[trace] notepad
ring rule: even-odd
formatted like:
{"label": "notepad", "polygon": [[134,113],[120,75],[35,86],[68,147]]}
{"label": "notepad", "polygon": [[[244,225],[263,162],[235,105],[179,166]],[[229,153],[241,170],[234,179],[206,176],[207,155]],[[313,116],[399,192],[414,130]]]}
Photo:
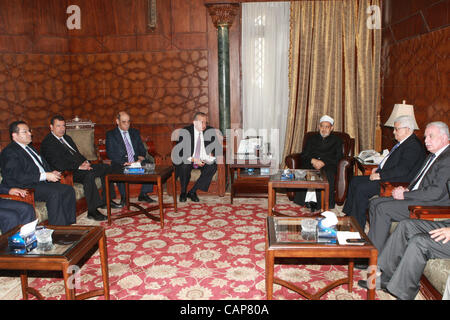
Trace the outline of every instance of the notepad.
{"label": "notepad", "polygon": [[337,234],[338,243],[341,245],[362,245],[365,243],[349,243],[348,244],[347,239],[361,239],[359,232],[340,231],[338,231]]}

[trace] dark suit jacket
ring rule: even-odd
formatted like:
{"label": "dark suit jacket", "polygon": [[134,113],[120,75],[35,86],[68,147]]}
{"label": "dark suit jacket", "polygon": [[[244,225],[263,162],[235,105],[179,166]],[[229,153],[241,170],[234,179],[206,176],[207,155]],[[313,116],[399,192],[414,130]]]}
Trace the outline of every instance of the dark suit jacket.
{"label": "dark suit jacket", "polygon": [[[39,169],[36,165],[31,157],[20,145],[15,142],[11,142],[8,146],[3,149],[0,158],[2,177],[3,177],[2,184],[4,184],[8,187],[29,188],[33,188],[33,186],[39,183],[40,175]],[[49,171],[50,167],[43,157],[41,157],[44,164],[44,170]]]}
{"label": "dark suit jacket", "polygon": [[9,194],[9,191],[11,188],[4,185],[5,184],[0,184],[0,194]]}
{"label": "dark suit jacket", "polygon": [[404,194],[405,200],[423,201],[422,205],[450,205],[449,194],[447,188],[447,183],[450,178],[450,145],[448,145],[446,149],[440,154],[425,174],[417,190],[406,192]]}
{"label": "dark suit jacket", "polygon": [[324,139],[318,132],[318,134],[310,137],[307,141],[307,143],[303,150],[301,154],[302,166],[310,166],[312,167],[310,163],[312,158],[318,159],[324,162],[326,166],[332,168],[336,169],[338,163],[343,156],[342,151],[342,140],[337,136],[332,133]]}
{"label": "dark suit jacket", "polygon": [[421,167],[426,155],[425,149],[423,143],[419,140],[415,134],[412,134],[393,152],[386,161],[382,169],[378,171],[380,175],[381,181],[398,182],[410,182],[415,176]]}
{"label": "dark suit jacket", "polygon": [[83,155],[80,154],[78,149],[76,145],[70,136],[64,134],[64,138],[69,144],[73,149],[77,151],[75,154],[71,154],[68,148],[64,145],[50,132],[44,139],[41,144],[41,154],[54,170],[62,171],[66,170],[73,171],[77,170],[79,167],[86,159]]}
{"label": "dark suit jacket", "polygon": [[[180,130],[178,138],[177,143],[172,153],[172,161],[177,165],[182,164],[174,158],[182,159],[182,163],[190,163],[187,159],[193,155],[194,151],[195,139],[194,128],[193,124]],[[214,156],[215,154],[214,146],[216,146],[218,142],[218,138],[216,134],[216,129],[210,126],[206,126],[205,130],[203,132],[204,146],[207,154],[212,153]]]}
{"label": "dark suit jacket", "polygon": [[[115,129],[111,130],[106,133],[106,150],[108,158],[112,161],[112,165],[116,166],[120,165],[121,166],[128,161],[128,157],[125,144],[121,132],[117,126]],[[135,153],[134,157],[134,161],[137,161],[138,156],[146,157],[146,150],[144,145],[140,136],[140,133],[137,129],[131,128],[128,131],[132,144]]]}

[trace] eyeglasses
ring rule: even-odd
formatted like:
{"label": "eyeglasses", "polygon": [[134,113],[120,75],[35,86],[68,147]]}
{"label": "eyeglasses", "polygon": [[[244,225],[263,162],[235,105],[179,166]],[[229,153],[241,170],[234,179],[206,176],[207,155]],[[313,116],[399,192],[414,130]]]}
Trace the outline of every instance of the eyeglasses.
{"label": "eyeglasses", "polygon": [[406,128],[408,127],[397,127],[399,128],[394,127],[393,131],[399,131],[401,129]]}
{"label": "eyeglasses", "polygon": [[21,134],[32,133],[32,132],[31,128],[30,130],[24,130],[18,131],[18,134]]}

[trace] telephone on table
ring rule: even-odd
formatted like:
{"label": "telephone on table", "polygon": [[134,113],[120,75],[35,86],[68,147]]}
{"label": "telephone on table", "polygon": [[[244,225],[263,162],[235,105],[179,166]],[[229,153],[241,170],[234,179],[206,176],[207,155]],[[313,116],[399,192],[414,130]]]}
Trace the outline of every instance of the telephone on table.
{"label": "telephone on table", "polygon": [[362,163],[367,164],[380,164],[384,157],[388,154],[388,150],[384,150],[382,154],[379,153],[374,150],[362,150],[357,157]]}

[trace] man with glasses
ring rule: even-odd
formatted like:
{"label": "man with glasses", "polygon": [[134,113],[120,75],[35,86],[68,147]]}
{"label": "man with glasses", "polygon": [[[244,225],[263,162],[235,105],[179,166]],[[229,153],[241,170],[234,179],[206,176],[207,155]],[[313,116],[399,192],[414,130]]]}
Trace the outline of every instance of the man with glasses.
{"label": "man with glasses", "polygon": [[32,139],[32,134],[27,124],[23,121],[15,121],[9,125],[9,131],[12,142],[8,146],[4,148],[0,156],[1,170],[3,179],[1,183],[10,188],[33,188],[35,191],[35,200],[46,202],[48,217],[48,221],[50,225],[69,225],[76,222],[76,203],[75,192],[72,186],[59,183],[61,176],[60,172],[51,170],[48,164],[31,145]]}
{"label": "man with glasses", "polygon": [[414,120],[409,116],[401,116],[394,120],[394,137],[398,143],[392,148],[390,152],[382,161],[377,168],[374,168],[370,176],[354,176],[350,181],[347,198],[343,210],[346,215],[355,217],[363,231],[366,223],[366,211],[368,207],[369,201],[373,196],[380,193],[380,181],[399,182],[410,182],[419,170],[426,155],[424,147],[422,143],[413,132],[414,130]]}
{"label": "man with glasses", "polygon": [[[113,172],[119,173],[123,173],[124,167],[136,162],[142,163],[145,159],[147,152],[140,136],[140,131],[131,127],[130,115],[126,111],[121,111],[117,114],[116,121],[117,126],[115,129],[111,130],[106,133],[106,149],[108,157],[112,162]],[[153,184],[149,183],[143,183],[137,200],[150,203],[156,202],[146,194],[153,191]],[[116,183],[121,196],[120,206],[124,206],[125,202],[125,183]]]}

